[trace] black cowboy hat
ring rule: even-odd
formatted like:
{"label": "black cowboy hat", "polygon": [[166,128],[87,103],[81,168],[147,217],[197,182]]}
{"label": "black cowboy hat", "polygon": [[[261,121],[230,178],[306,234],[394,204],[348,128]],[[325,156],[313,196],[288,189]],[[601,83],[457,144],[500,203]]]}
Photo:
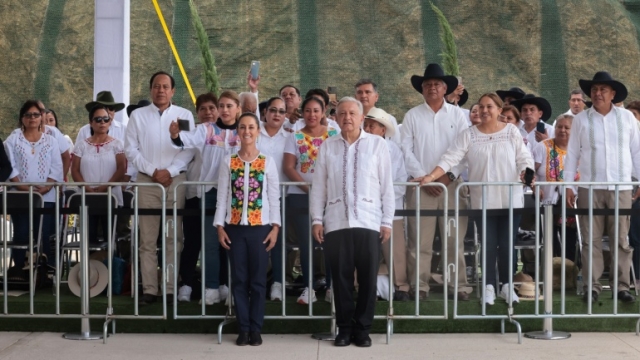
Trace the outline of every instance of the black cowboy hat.
{"label": "black cowboy hat", "polygon": [[140,100],[137,104],[132,104],[126,107],[127,116],[130,117],[132,112],[137,109],[143,107],[150,105],[151,103],[150,101],[143,99],[144,100]]}
{"label": "black cowboy hat", "polygon": [[444,81],[447,86],[447,89],[445,95],[449,94],[455,90],[458,84],[458,80],[457,77],[449,75],[445,75],[443,70],[440,65],[433,63],[427,65],[423,76],[413,75],[411,78],[411,83],[415,90],[422,94],[422,83],[427,79],[438,79]]}
{"label": "black cowboy hat", "polygon": [[541,97],[537,97],[532,94],[527,94],[520,99],[512,101],[511,104],[517,108],[520,113],[524,104],[532,104],[537,106],[539,110],[543,112],[541,119],[546,122],[551,116],[552,110],[551,106],[547,100]]}
{"label": "black cowboy hat", "polygon": [[517,87],[513,87],[508,90],[497,90],[496,93],[500,98],[504,101],[506,97],[511,97],[517,100],[522,99],[525,95],[525,93],[521,88]]}
{"label": "black cowboy hat", "polygon": [[86,110],[89,111],[95,106],[98,105],[110,106],[114,108],[115,112],[117,112],[125,108],[125,103],[119,103],[115,102],[113,95],[110,91],[102,91],[97,94],[95,101],[90,102],[85,105]]}
{"label": "black cowboy hat", "polygon": [[592,80],[586,80],[580,79],[579,82],[580,87],[584,93],[590,96],[591,91],[591,87],[595,84],[603,84],[611,86],[616,93],[612,101],[614,104],[621,102],[625,100],[628,94],[627,88],[621,82],[614,80],[612,76],[608,72],[604,71],[598,71],[594,76]]}

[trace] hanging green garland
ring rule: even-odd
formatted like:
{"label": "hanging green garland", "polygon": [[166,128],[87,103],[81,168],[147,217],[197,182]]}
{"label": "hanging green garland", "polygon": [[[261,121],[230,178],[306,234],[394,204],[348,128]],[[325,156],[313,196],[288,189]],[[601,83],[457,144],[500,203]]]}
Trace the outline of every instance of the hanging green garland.
{"label": "hanging green garland", "polygon": [[453,33],[448,21],[440,9],[430,2],[432,9],[436,13],[441,30],[440,37],[443,44],[443,51],[440,55],[442,58],[442,65],[446,74],[457,76],[459,75],[459,68],[457,54],[457,50]]}
{"label": "hanging green garland", "polygon": [[189,0],[189,3],[192,15],[192,22],[196,32],[197,41],[202,54],[202,62],[204,69],[205,85],[207,90],[219,96],[220,92],[219,81],[215,63],[215,59],[211,51],[208,36],[204,27],[193,0]]}

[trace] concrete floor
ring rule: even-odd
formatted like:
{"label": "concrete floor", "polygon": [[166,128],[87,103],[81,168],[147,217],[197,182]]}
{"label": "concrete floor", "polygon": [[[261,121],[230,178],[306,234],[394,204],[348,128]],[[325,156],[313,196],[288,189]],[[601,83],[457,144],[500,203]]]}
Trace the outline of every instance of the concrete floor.
{"label": "concrete floor", "polygon": [[262,360],[275,359],[333,359],[458,359],[558,359],[640,359],[640,338],[633,333],[576,333],[568,340],[544,341],[524,338],[522,344],[518,346],[516,334],[398,334],[393,336],[391,343],[387,346],[384,334],[375,334],[372,338],[374,343],[371,348],[359,348],[352,346],[337,349],[332,343],[313,340],[307,335],[264,335],[262,347],[237,347],[234,343],[236,335],[224,335],[222,345],[217,344],[216,336],[210,335],[176,334],[120,334],[110,337],[106,346],[100,341],[75,341],[63,339],[59,333],[8,333],[0,333],[0,359],[82,359],[210,359],[214,356],[228,360],[253,358]]}

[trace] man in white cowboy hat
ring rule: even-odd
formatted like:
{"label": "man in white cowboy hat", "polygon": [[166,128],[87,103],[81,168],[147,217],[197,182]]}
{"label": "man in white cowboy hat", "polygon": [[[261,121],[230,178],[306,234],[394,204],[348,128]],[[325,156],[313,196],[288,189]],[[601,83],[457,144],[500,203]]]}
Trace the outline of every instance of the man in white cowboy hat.
{"label": "man in white cowboy hat", "polygon": [[[552,110],[548,101],[542,97],[538,97],[532,94],[527,94],[520,99],[511,101],[511,105],[515,106],[519,111],[522,118],[519,127],[525,142],[530,151],[534,148],[536,144],[549,138],[553,138],[555,134],[554,128],[545,122],[551,117]],[[544,124],[545,132],[539,132],[537,129],[539,123]]]}
{"label": "man in white cowboy hat", "polygon": [[[459,107],[447,103],[444,97],[456,89],[459,80],[453,76],[447,76],[438,64],[429,64],[426,68],[423,76],[412,75],[411,82],[415,90],[422,94],[424,102],[408,111],[405,115],[401,129],[402,148],[405,158],[405,166],[410,178],[423,178],[439,163],[441,157],[454,142],[460,133],[468,129],[467,119]],[[427,299],[429,292],[429,282],[431,275],[431,264],[436,225],[437,222],[442,238],[448,233],[443,217],[421,217],[420,221],[421,239],[416,238],[416,219],[412,217],[408,219],[408,250],[407,264],[412,291],[418,293],[420,299]],[[448,209],[455,209],[455,191],[458,184],[463,182],[459,175],[467,167],[464,163],[457,166],[436,181],[447,186],[448,198],[444,196],[442,189],[438,187],[423,187],[420,199],[420,204],[416,204],[414,193],[410,188],[407,192],[407,208],[414,209],[418,206],[422,209],[444,209],[444,202],[448,201]],[[461,287],[452,291],[458,291],[458,299],[467,300],[472,289],[465,286],[467,282],[465,261],[463,253],[463,236],[459,237],[459,253],[455,254],[456,231],[454,227],[447,238],[448,250],[446,264],[453,264],[457,255],[460,272],[456,271]],[[467,217],[459,217],[459,234],[465,234],[467,227]],[[417,254],[417,241],[420,241],[420,264],[416,264]],[[462,200],[458,206],[462,209],[466,209],[467,204]],[[415,284],[417,268],[419,271],[419,283]]]}
{"label": "man in white cowboy hat", "polygon": [[[393,222],[393,255],[394,285],[395,289],[394,296],[394,300],[399,301],[410,301],[409,293],[410,287],[407,277],[406,254],[406,247],[404,231],[404,218],[400,216],[395,216]],[[373,107],[368,112],[364,120],[364,131],[371,134],[380,136],[384,138],[395,135],[395,128],[390,115],[385,111],[379,108]],[[393,142],[388,142],[388,146],[392,163],[392,177],[394,182],[407,182],[408,176],[404,164],[403,155],[401,149]],[[404,197],[406,190],[406,186],[394,186],[395,202],[396,210],[402,210],[404,207]],[[390,243],[385,243],[382,248],[383,258],[386,265],[390,265]]]}
{"label": "man in white cowboy hat", "polygon": [[[368,114],[371,109],[375,107],[379,99],[378,85],[371,79],[367,78],[361,78],[355,85],[355,98],[363,104],[364,114]],[[393,123],[394,129],[394,136],[390,136],[387,132],[386,139],[395,141],[400,146],[400,138],[396,135],[399,131],[397,120],[393,115],[389,114],[389,120]]]}
{"label": "man in white cowboy hat", "polygon": [[[621,82],[614,80],[609,73],[602,71],[596,73],[592,80],[579,80],[580,87],[585,93],[589,93],[593,106],[577,115],[573,121],[565,162],[564,179],[574,179],[576,171],[580,171],[580,182],[629,182],[634,169],[636,177],[640,167],[640,135],[634,115],[630,111],[612,105],[625,100],[628,91]],[[580,216],[580,229],[582,236],[582,258],[583,270],[588,268],[590,249],[593,253],[592,276],[590,280],[593,285],[592,294],[587,293],[588,275],[583,271],[583,277],[585,281],[585,302],[591,295],[592,301],[597,301],[602,286],[599,281],[604,269],[602,249],[602,237],[606,226],[611,244],[611,266],[614,264],[614,246],[618,245],[618,299],[624,302],[633,302],[636,298],[629,292],[630,284],[630,267],[632,251],[627,238],[630,223],[629,216],[619,216],[619,223],[615,224],[611,215],[605,224],[605,216],[594,216],[592,223],[593,234],[589,232],[590,226],[588,216]],[[600,185],[593,187],[593,196],[592,203],[594,209],[615,209],[615,186]],[[620,209],[630,209],[632,201],[632,186],[619,186],[618,203]],[[589,208],[589,187],[577,186],[577,208]],[[567,187],[567,206],[573,207],[576,194],[576,187]],[[618,240],[612,238],[618,225],[619,235]],[[593,244],[588,243],[592,234]]]}

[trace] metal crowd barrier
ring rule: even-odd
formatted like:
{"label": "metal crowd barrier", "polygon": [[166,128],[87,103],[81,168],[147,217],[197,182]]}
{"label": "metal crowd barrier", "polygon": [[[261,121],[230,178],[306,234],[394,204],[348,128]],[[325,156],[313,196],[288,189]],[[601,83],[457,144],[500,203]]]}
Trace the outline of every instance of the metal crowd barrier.
{"label": "metal crowd barrier", "polygon": [[[5,228],[1,230],[3,255],[3,312],[0,317],[63,318],[81,319],[81,331],[78,339],[94,338],[88,327],[88,319],[104,319],[103,338],[106,343],[108,325],[112,323],[112,333],[115,333],[115,320],[120,319],[167,319],[167,297],[166,286],[162,286],[162,315],[140,315],[138,307],[138,275],[139,269],[138,248],[139,238],[137,227],[139,216],[155,215],[161,217],[162,248],[166,250],[167,224],[171,223],[174,239],[179,231],[177,216],[181,213],[174,203],[171,221],[166,218],[167,210],[163,202],[162,209],[139,209],[138,194],[140,187],[157,187],[161,189],[162,199],[166,198],[166,189],[158,184],[126,183],[108,183],[112,186],[132,186],[134,195],[133,207],[132,245],[133,249],[133,314],[114,314],[111,291],[113,247],[108,241],[108,261],[109,279],[106,314],[93,314],[89,313],[88,285],[88,270],[86,266],[82,271],[83,294],[80,312],[73,314],[62,314],[60,310],[60,260],[61,240],[60,222],[56,221],[55,249],[56,279],[53,284],[56,295],[55,314],[37,313],[34,308],[35,283],[33,266],[29,271],[29,312],[24,314],[10,313],[8,307],[6,254],[9,231]],[[565,310],[566,301],[565,286],[566,224],[562,223],[563,254],[561,279],[560,314],[554,314],[552,304],[550,255],[553,241],[551,230],[551,206],[545,205],[545,251],[544,262],[538,254],[541,245],[540,232],[536,230],[535,249],[535,298],[539,296],[540,266],[544,266],[545,306],[540,312],[539,301],[534,301],[534,314],[518,314],[510,301],[506,315],[489,315],[483,300],[481,314],[469,315],[459,313],[457,291],[453,295],[453,319],[500,319],[503,334],[506,320],[513,323],[518,330],[518,341],[521,342],[521,329],[518,319],[543,319],[543,336],[554,337],[552,322],[553,318],[637,318],[636,333],[640,332],[640,313],[619,313],[617,302],[618,276],[615,270],[613,277],[613,307],[610,313],[593,314],[590,296],[588,301],[586,314],[568,314]],[[417,209],[396,210],[398,216],[416,216],[416,284],[419,284],[420,242],[420,216],[442,216],[447,227],[442,237],[442,258],[447,259],[447,237],[451,232],[451,224],[455,229],[457,239],[461,236],[458,225],[459,217],[480,213],[482,217],[482,268],[486,269],[486,224],[487,210],[485,205],[482,210],[463,210],[457,205],[453,211],[455,219],[449,219],[450,211],[445,200],[443,210],[420,210],[421,191],[418,183],[406,182],[393,185],[413,187]],[[630,214],[632,210],[621,210],[616,195],[615,208],[607,211],[593,209],[593,186],[602,185],[615,186],[615,195],[619,194],[619,187],[638,183],[554,183],[538,182],[535,191],[535,227],[540,230],[540,186],[559,185],[564,199],[568,185],[589,186],[589,208],[585,210],[567,209],[565,203],[560,204],[562,217],[566,219],[566,215],[585,214],[592,220],[594,215],[613,215],[617,223],[613,240],[614,261],[610,268],[617,269],[619,225],[618,221],[620,214]],[[407,320],[448,319],[448,286],[451,281],[449,271],[452,265],[458,272],[458,260],[453,264],[443,264],[443,313],[439,315],[422,314],[417,290],[413,314],[401,315],[395,313],[393,297],[394,281],[393,250],[393,232],[390,240],[389,289],[389,302],[387,315],[376,315],[375,320],[387,320],[387,344],[393,333],[394,320]],[[313,301],[308,304],[308,315],[288,315],[286,305],[285,280],[283,276],[281,314],[264,316],[266,320],[332,320],[331,332],[325,339],[336,335],[334,306],[332,298],[330,313],[314,312]],[[204,301],[199,315],[179,314],[176,295],[173,302],[174,319],[213,319],[222,320],[218,328],[218,339],[220,343],[223,327],[234,320],[233,308],[230,301],[225,315],[207,315]],[[29,206],[30,224],[29,248],[33,249],[33,215],[53,213],[56,219],[71,210],[61,210],[59,197],[57,195],[53,211],[38,211]],[[483,186],[483,204],[486,204],[486,189],[490,186],[508,186],[513,198],[513,187],[523,185],[516,182],[499,183],[463,183],[457,187],[455,196],[456,204],[460,204],[460,188],[464,186]],[[72,183],[79,187],[82,197],[81,216],[82,242],[86,242],[87,218],[84,185],[103,185],[107,183]],[[163,285],[171,275],[177,291],[178,272],[176,268],[171,269],[166,266],[166,252],[162,251],[161,267]],[[204,191],[201,190],[200,208],[201,224],[201,253],[205,252],[205,209]],[[37,196],[34,187],[40,185],[54,186],[57,194],[69,183],[22,183],[31,187],[28,193],[30,201]],[[283,275],[285,272],[287,217],[282,215],[282,235]],[[5,219],[13,204],[7,204],[7,188],[15,183],[0,183],[4,190],[2,194],[3,214]],[[286,214],[285,194],[287,186],[310,185],[302,182],[281,183],[281,211]],[[110,202],[107,209],[108,225],[108,237],[112,238],[112,215],[125,212],[113,209]],[[307,240],[313,245],[309,247],[309,269],[313,269],[313,253],[315,242],[309,232]],[[199,186],[204,190],[204,186],[212,184],[205,182],[185,182],[176,186]],[[588,272],[584,279],[591,279],[593,269],[591,261],[582,268]],[[88,252],[85,245],[80,251],[82,263],[87,264]],[[442,183],[424,185],[441,188],[448,199],[447,189]],[[178,263],[177,242],[174,242],[174,264]],[[512,206],[505,210],[512,221],[515,210]],[[203,277],[207,265],[203,256],[201,260]],[[589,242],[593,241],[593,224],[590,224]],[[513,231],[510,231],[509,246],[513,248]],[[454,288],[459,288],[458,277],[453,277]],[[313,277],[309,276],[308,288],[313,289]],[[513,268],[514,259],[511,251],[509,266]],[[513,284],[513,275],[510,271],[508,282]],[[482,292],[486,286],[486,280],[483,276]],[[588,293],[593,289],[589,280]],[[460,251],[457,241],[455,251]],[[110,187],[107,195],[113,195]],[[593,257],[591,246],[589,258]],[[202,281],[203,296],[205,285]],[[509,227],[513,230],[511,221]]]}
{"label": "metal crowd barrier", "polygon": [[[619,313],[617,299],[618,295],[618,258],[619,218],[620,214],[631,215],[631,209],[623,210],[619,209],[619,200],[620,186],[639,184],[634,182],[537,182],[534,190],[535,202],[535,272],[534,281],[535,287],[534,314],[516,314],[511,299],[509,299],[507,313],[500,315],[491,315],[486,313],[486,305],[483,298],[481,314],[473,315],[459,314],[457,293],[454,297],[454,319],[492,319],[501,320],[501,331],[505,332],[504,324],[507,320],[516,326],[520,344],[522,332],[518,319],[543,319],[543,329],[539,332],[526,333],[527,337],[542,339],[559,339],[571,336],[561,332],[554,332],[552,322],[555,318],[637,318],[636,334],[640,336],[640,312],[632,313]],[[615,230],[609,237],[614,259],[609,272],[613,271],[613,302],[611,312],[594,314],[591,296],[587,296],[587,312],[583,314],[566,313],[566,221],[562,221],[561,230],[562,247],[561,256],[560,313],[553,314],[552,268],[553,228],[553,205],[540,203],[540,188],[548,185],[559,187],[561,195],[561,218],[567,220],[567,216],[587,215],[589,219],[589,261],[582,265],[582,278],[588,281],[587,294],[591,294],[593,287],[591,282],[593,267],[593,216],[614,216]],[[482,210],[464,211],[466,214],[482,212],[483,231],[481,236],[482,246],[482,268],[486,270],[486,219],[487,215],[486,202],[486,189],[490,186],[509,186],[511,201],[513,197],[513,186],[524,186],[518,182],[500,182],[486,183],[477,182],[460,184],[458,188],[465,186],[482,186]],[[588,209],[566,209],[566,186],[589,187]],[[614,209],[593,209],[593,186],[614,186],[615,204]],[[526,212],[531,210],[514,209],[510,201],[510,207],[502,211],[508,211],[510,222],[509,246],[513,250],[514,244],[512,223],[514,211]],[[544,311],[539,310],[540,266],[544,266]],[[541,243],[540,232],[541,205],[544,205],[544,243]],[[509,269],[513,269],[513,251],[510,251]],[[539,254],[540,246],[544,246],[544,258],[540,259]],[[513,272],[509,271],[508,283],[513,284]],[[456,205],[455,217],[457,222],[461,212]],[[486,288],[486,280],[483,276],[482,291]],[[456,191],[456,204],[459,202],[459,195]],[[454,281],[457,288],[458,282],[457,276]],[[585,241],[578,235],[578,241]],[[456,251],[460,250],[456,243]],[[580,231],[578,222],[577,231]]]}
{"label": "metal crowd barrier", "polygon": [[[34,210],[32,204],[28,208],[29,220],[29,234],[28,255],[33,258],[31,253],[34,246],[34,233],[33,214],[53,215],[55,220],[55,268],[53,284],[55,296],[55,313],[36,313],[34,303],[35,287],[34,266],[29,266],[29,312],[22,314],[9,312],[8,303],[7,252],[10,230],[6,228],[1,231],[3,255],[1,261],[3,280],[3,311],[0,317],[11,318],[54,318],[81,319],[81,330],[79,334],[68,334],[67,338],[84,340],[102,338],[106,342],[108,326],[111,322],[113,334],[115,331],[115,319],[167,319],[166,294],[166,288],[162,285],[163,308],[162,315],[140,315],[138,309],[138,276],[133,276],[132,292],[134,301],[133,314],[117,314],[113,313],[112,292],[112,271],[113,251],[111,239],[113,238],[113,215],[123,211],[112,208],[112,203],[108,202],[106,211],[108,231],[107,252],[108,283],[107,292],[107,308],[104,314],[90,314],[89,307],[88,284],[89,279],[87,239],[88,216],[85,196],[87,195],[84,186],[97,186],[101,185],[120,186],[129,186],[133,188],[134,195],[133,224],[131,233],[134,252],[133,257],[133,274],[138,274],[139,265],[138,252],[138,244],[139,240],[137,228],[138,216],[138,193],[140,187],[156,187],[160,189],[162,198],[166,198],[165,188],[158,184],[128,183],[91,183],[87,182],[63,183],[32,183],[19,183],[29,187],[28,195],[30,204],[33,197],[42,196],[35,190],[36,186],[53,186],[56,195],[54,210]],[[61,313],[60,306],[61,263],[60,259],[61,249],[61,237],[60,217],[61,213],[70,214],[78,214],[72,209],[61,209],[60,195],[65,187],[78,187],[82,198],[79,215],[80,227],[80,263],[84,264],[81,270],[81,288],[80,311],[76,313]],[[7,204],[7,194],[13,193],[9,189],[17,183],[0,183],[2,190],[2,212],[4,219],[3,226],[6,226],[7,213],[25,206],[20,204]],[[89,319],[105,319],[102,336],[90,332],[89,325]],[[163,201],[162,209],[156,209],[157,215],[162,217],[161,226],[161,233],[166,234],[165,219],[166,208]],[[164,250],[161,263],[162,269],[167,268]],[[162,277],[162,284],[166,283],[167,276],[163,270]],[[105,195],[113,196],[111,186]],[[165,236],[162,236],[162,246],[165,247]],[[50,239],[41,239],[42,242]]]}

